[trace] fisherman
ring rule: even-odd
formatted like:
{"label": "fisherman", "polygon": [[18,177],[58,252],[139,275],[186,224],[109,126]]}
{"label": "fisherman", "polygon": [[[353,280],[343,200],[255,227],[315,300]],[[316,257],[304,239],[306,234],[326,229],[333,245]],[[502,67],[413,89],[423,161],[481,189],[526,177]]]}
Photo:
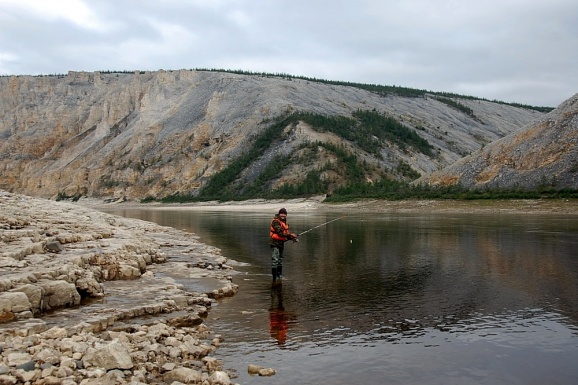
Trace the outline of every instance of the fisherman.
{"label": "fisherman", "polygon": [[284,246],[284,242],[291,240],[298,242],[297,234],[290,233],[288,224],[287,223],[287,211],[285,208],[281,208],[271,222],[270,229],[270,244],[272,251],[272,274],[273,282],[280,281],[282,277],[282,266]]}

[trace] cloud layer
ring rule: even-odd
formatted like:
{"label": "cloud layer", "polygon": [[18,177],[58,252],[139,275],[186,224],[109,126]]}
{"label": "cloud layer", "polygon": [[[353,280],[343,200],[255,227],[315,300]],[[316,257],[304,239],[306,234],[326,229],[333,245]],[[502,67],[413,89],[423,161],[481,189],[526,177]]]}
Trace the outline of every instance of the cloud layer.
{"label": "cloud layer", "polygon": [[0,75],[25,74],[61,74],[69,71],[186,69],[199,68],[239,69],[258,72],[282,73],[335,80],[400,86],[455,93],[541,106],[556,106],[578,91],[578,8],[574,0],[489,0],[482,2],[450,0],[359,0],[355,1],[333,0],[138,0],[64,0],[60,1],[28,0],[0,0]]}

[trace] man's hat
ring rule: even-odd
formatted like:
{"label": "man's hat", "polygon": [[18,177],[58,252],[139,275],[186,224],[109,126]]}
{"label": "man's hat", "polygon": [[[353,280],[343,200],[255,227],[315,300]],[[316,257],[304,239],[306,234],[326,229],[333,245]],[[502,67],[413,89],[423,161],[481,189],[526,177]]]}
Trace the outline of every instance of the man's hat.
{"label": "man's hat", "polygon": [[285,208],[281,208],[278,213],[280,214],[284,214],[287,215],[287,210]]}

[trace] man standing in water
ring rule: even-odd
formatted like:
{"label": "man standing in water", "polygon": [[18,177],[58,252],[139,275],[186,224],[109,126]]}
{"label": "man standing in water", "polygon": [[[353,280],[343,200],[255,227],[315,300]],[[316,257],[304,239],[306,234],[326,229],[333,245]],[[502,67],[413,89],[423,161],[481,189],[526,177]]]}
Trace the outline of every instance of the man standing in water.
{"label": "man standing in water", "polygon": [[287,211],[285,208],[281,208],[271,222],[270,231],[270,244],[272,251],[272,272],[273,282],[280,281],[282,276],[282,265],[284,246],[284,242],[289,240],[298,241],[296,234],[290,233],[288,224],[287,223]]}

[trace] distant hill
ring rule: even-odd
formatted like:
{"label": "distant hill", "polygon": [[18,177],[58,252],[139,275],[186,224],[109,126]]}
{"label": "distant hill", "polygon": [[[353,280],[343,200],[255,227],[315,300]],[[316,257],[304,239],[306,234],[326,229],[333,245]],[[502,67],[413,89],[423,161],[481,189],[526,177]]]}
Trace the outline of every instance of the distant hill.
{"label": "distant hill", "polygon": [[517,189],[528,190],[544,187],[552,187],[558,189],[578,189],[578,93],[550,113],[501,139],[497,140],[468,156],[441,170],[421,178],[415,182],[440,186],[458,185],[471,189]]}
{"label": "distant hill", "polygon": [[442,169],[483,148],[484,154],[494,141],[516,132],[533,121],[549,122],[542,109],[447,94],[438,94],[402,88],[361,85],[282,76],[211,71],[181,70],[131,73],[71,72],[67,75],[0,77],[0,189],[34,196],[51,197],[91,196],[134,199],[171,197],[237,198],[327,193],[352,183],[373,183],[384,178],[407,182]]}

